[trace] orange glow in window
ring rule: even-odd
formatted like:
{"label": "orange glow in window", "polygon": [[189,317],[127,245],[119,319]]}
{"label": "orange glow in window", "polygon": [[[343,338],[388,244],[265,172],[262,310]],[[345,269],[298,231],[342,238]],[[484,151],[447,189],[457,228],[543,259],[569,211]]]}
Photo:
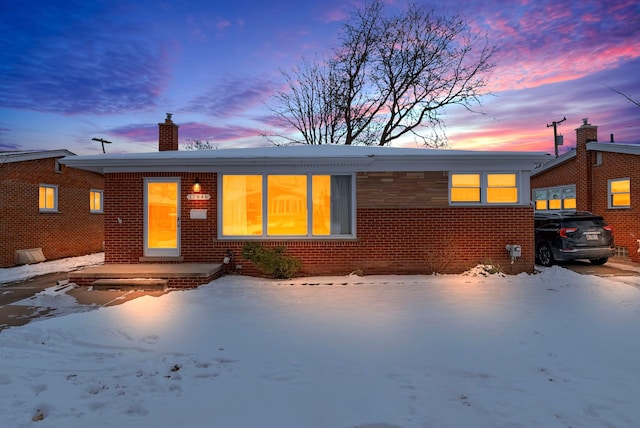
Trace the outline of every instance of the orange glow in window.
{"label": "orange glow in window", "polygon": [[569,198],[563,200],[564,209],[575,209],[576,207],[576,199],[574,198]]}
{"label": "orange glow in window", "polygon": [[147,191],[148,203],[148,248],[177,248],[178,237],[177,234],[177,226],[178,216],[177,212],[178,196],[178,184],[175,182],[149,182]]}
{"label": "orange glow in window", "polygon": [[518,203],[518,190],[516,186],[516,174],[487,174],[487,203]]}
{"label": "orange glow in window", "polygon": [[313,215],[313,235],[330,235],[330,210],[331,188],[331,176],[322,176],[314,175],[312,178]]}
{"label": "orange glow in window", "polygon": [[480,174],[452,174],[451,179],[451,202],[480,202]]}
{"label": "orange glow in window", "polygon": [[222,234],[225,236],[262,236],[262,176],[258,175],[224,175],[222,178],[222,195],[223,199],[222,204],[223,209],[222,218]]}
{"label": "orange glow in window", "polygon": [[268,210],[267,225],[267,231],[269,235],[307,235],[308,227],[307,192],[307,175],[269,175],[267,179]]}

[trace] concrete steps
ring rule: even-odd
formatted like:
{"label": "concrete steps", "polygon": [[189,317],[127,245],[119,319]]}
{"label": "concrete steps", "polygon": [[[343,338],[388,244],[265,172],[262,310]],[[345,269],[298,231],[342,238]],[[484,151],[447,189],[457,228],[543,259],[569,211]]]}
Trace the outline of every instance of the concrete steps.
{"label": "concrete steps", "polygon": [[92,289],[97,291],[118,290],[147,291],[162,291],[166,290],[169,284],[169,280],[165,279],[151,278],[111,278],[107,279],[101,279],[91,282]]}
{"label": "concrete steps", "polygon": [[[170,264],[154,263],[142,263],[138,264],[106,264],[85,268],[68,274],[69,281],[83,287],[91,287],[102,290],[114,289],[141,290],[156,290],[163,286],[170,289],[181,288],[194,288],[211,281],[222,275],[222,264],[194,263],[174,263]],[[167,281],[156,284],[152,281]]]}

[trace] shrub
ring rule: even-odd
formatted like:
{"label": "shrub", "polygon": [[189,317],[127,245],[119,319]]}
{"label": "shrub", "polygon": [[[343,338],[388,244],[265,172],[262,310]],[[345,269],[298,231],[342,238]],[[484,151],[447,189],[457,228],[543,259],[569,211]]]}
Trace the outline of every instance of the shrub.
{"label": "shrub", "polygon": [[260,242],[248,242],[244,245],[243,252],[243,257],[255,264],[259,271],[264,274],[280,279],[286,279],[294,277],[301,268],[301,263],[299,259],[286,254],[286,248],[281,246],[270,248],[265,248]]}

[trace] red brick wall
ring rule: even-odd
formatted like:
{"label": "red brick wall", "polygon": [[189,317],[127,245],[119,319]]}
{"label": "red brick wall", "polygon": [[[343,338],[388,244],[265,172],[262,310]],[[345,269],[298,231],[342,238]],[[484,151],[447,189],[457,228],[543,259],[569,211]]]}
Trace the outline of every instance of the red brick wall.
{"label": "red brick wall", "polygon": [[[632,261],[640,262],[640,255],[637,251],[640,237],[640,156],[636,155],[606,152],[601,152],[603,164],[592,167],[592,188],[593,212],[603,216],[609,224],[613,226],[616,246],[626,247]],[[608,209],[608,179],[630,178],[631,188],[631,209]]]}
{"label": "red brick wall", "polygon": [[[266,246],[285,245],[291,255],[301,259],[303,263],[302,275],[345,274],[361,269],[365,274],[399,274],[444,272],[448,273],[461,272],[482,262],[490,261],[501,265],[507,273],[531,272],[534,266],[533,211],[531,207],[488,207],[476,208],[442,207],[442,199],[447,197],[446,173],[360,173],[357,178],[357,240],[307,240],[265,241]],[[180,176],[182,180],[181,212],[182,220],[182,254],[184,262],[221,262],[229,249],[233,252],[235,261],[244,267],[238,272],[257,275],[257,270],[241,256],[244,241],[217,241],[216,174],[198,174],[203,193],[211,194],[210,201],[187,201],[186,196],[197,174],[120,173],[106,175],[105,204],[106,209],[107,263],[137,263],[143,254],[143,189],[144,177]],[[523,256],[511,266],[505,247],[508,243],[522,245]],[[190,208],[208,208],[208,220],[190,220],[189,215]],[[380,200],[381,186],[397,186],[407,189],[402,192],[389,192],[388,196]],[[411,192],[410,183],[423,190]]]}
{"label": "red brick wall", "polygon": [[[534,266],[533,209],[529,207],[486,208],[358,209],[357,218],[357,239],[350,241],[286,241],[264,242],[266,246],[284,245],[290,255],[300,258],[303,262],[302,275],[344,275],[360,269],[365,274],[430,274],[434,272],[449,273],[460,273],[480,263],[490,262],[502,266],[506,273],[532,272]],[[233,251],[235,261],[244,267],[237,272],[253,275],[259,274],[251,263],[241,257],[243,242],[217,242],[215,246],[222,250],[221,255],[229,248]],[[508,243],[522,245],[522,256],[511,265],[505,247]]]}
{"label": "red brick wall", "polygon": [[[181,221],[181,253],[185,262],[212,262],[213,240],[216,235],[216,214],[215,203],[217,196],[217,182],[215,174],[167,173],[111,173],[105,175],[105,239],[105,263],[138,263],[140,258],[144,256],[144,177],[176,177],[181,179],[180,217]],[[197,176],[202,188],[200,193],[211,194],[211,199],[207,201],[189,201],[185,196],[192,192],[191,188]],[[207,220],[190,219],[190,209],[208,209]],[[219,256],[215,261],[220,261]]]}
{"label": "red brick wall", "polygon": [[540,174],[531,177],[530,183],[532,189],[551,187],[576,184],[576,159],[573,158],[565,162]]}
{"label": "red brick wall", "polygon": [[592,157],[594,153],[587,150],[586,146],[588,142],[597,141],[597,127],[586,123],[584,123],[581,127],[576,129],[576,182],[576,204],[579,209],[587,211],[593,211],[593,201],[591,189],[592,187]]}
{"label": "red brick wall", "polygon": [[[0,267],[12,266],[15,262],[15,251],[23,249],[42,248],[45,258],[52,259],[83,255],[102,251],[104,238],[104,214],[91,214],[89,206],[89,189],[104,189],[103,175],[61,166],[61,172],[55,172],[55,158],[0,164],[0,261]],[[39,183],[58,185],[58,213],[39,213]]]}

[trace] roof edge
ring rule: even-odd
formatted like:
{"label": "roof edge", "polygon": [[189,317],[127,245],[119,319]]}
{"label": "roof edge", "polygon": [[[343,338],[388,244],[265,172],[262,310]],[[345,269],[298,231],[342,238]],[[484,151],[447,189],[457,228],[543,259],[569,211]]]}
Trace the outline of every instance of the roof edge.
{"label": "roof edge", "polygon": [[572,150],[562,155],[547,162],[542,164],[539,168],[534,169],[531,173],[531,177],[533,177],[548,170],[560,165],[576,157],[576,152],[574,148]]}

